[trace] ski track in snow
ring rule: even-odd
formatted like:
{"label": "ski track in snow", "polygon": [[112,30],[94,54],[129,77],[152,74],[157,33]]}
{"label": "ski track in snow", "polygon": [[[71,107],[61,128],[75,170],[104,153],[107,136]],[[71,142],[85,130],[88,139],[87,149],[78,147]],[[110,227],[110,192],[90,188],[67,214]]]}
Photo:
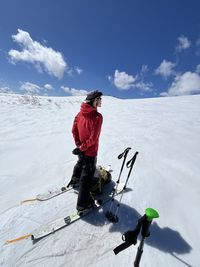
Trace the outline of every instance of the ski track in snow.
{"label": "ski track in snow", "polygon": [[[109,209],[109,204],[69,226],[46,237],[34,244],[30,239],[17,242],[13,244],[3,245],[6,240],[30,233],[39,226],[59,218],[64,217],[75,210],[77,195],[70,191],[48,201],[19,204],[22,200],[35,197],[37,194],[46,192],[67,184],[70,178],[76,159],[71,153],[74,146],[71,130],[72,123],[75,115],[79,110],[82,97],[34,97],[0,94],[0,153],[1,157],[0,166],[0,222],[0,267],[39,266],[69,266],[114,266],[132,266],[139,242],[139,238],[137,246],[132,246],[115,256],[112,250],[122,242],[121,236],[125,231],[133,229],[139,217],[144,214],[144,209],[148,207],[156,208],[161,216],[151,225],[151,235],[145,242],[144,251],[141,261],[141,266],[160,267],[171,266],[176,267],[187,266],[198,267],[200,248],[199,241],[200,237],[198,207],[200,200],[200,183],[199,179],[200,167],[200,144],[199,140],[200,132],[200,95],[190,96],[152,99],[122,100],[111,97],[103,97],[103,104],[100,110],[104,117],[99,149],[98,164],[106,166],[110,164],[114,170],[112,174],[113,180],[117,180],[121,164],[117,157],[127,146],[132,147],[128,159],[137,151],[139,152],[128,186],[129,190],[124,194],[119,213],[119,222],[115,224],[109,223],[103,214]],[[126,180],[128,171],[125,167],[121,180]],[[119,195],[114,203],[115,209],[119,199]]]}

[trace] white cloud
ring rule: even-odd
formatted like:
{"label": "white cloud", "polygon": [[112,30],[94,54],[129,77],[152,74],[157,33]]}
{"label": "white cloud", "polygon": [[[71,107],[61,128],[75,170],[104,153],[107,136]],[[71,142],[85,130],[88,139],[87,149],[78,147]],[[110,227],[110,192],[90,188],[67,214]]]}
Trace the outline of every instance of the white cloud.
{"label": "white cloud", "polygon": [[144,79],[144,78],[148,72],[149,70],[148,65],[144,64],[143,64],[141,68],[141,70],[138,76],[137,77],[137,84],[136,82],[135,87],[139,89],[139,90],[143,92],[152,91],[152,89],[153,83],[149,82],[145,82]]}
{"label": "white cloud", "polygon": [[73,68],[69,68],[67,71],[67,73],[69,76],[73,76],[74,72],[74,69]]}
{"label": "white cloud", "polygon": [[145,74],[149,71],[148,66],[149,65],[143,64],[141,68],[141,70],[140,74],[143,76]]}
{"label": "white cloud", "polygon": [[70,93],[70,87],[62,86],[61,85],[61,89],[66,93]]}
{"label": "white cloud", "polygon": [[125,72],[120,72],[117,70],[115,70],[114,77],[114,84],[118,89],[127,90],[131,88],[132,87],[134,87],[134,83],[136,79],[136,78],[131,75],[129,75]]}
{"label": "white cloud", "polygon": [[200,74],[200,64],[198,64],[196,68],[196,73]]}
{"label": "white cloud", "polygon": [[169,96],[170,95],[166,92],[162,92],[161,91],[160,96],[165,97]]}
{"label": "white cloud", "polygon": [[10,94],[14,93],[9,87],[5,86],[6,87],[0,87],[0,93],[5,93]]}
{"label": "white cloud", "polygon": [[39,92],[41,88],[41,87],[35,84],[28,82],[23,82],[20,88],[22,90],[29,94],[33,95],[34,94],[39,94]]}
{"label": "white cloud", "polygon": [[155,70],[155,74],[160,75],[165,79],[166,79],[170,76],[175,74],[174,67],[177,65],[172,62],[168,61],[167,61],[164,59],[161,63],[159,67]]}
{"label": "white cloud", "polygon": [[178,37],[178,42],[177,51],[181,51],[185,49],[187,49],[191,46],[191,42],[186,36],[182,35]]}
{"label": "white cloud", "polygon": [[120,72],[117,70],[115,70],[114,77],[110,76],[111,75],[107,76],[108,80],[114,84],[118,89],[123,90],[128,90],[132,88],[134,88],[139,89],[139,90],[144,92],[151,91],[152,89],[153,84],[150,82],[145,82],[144,79],[145,74],[148,72],[148,66],[146,65],[142,65],[142,67],[140,73],[134,77],[133,75],[130,75],[125,72]]}
{"label": "white cloud", "polygon": [[113,76],[109,75],[107,77],[109,81],[112,81],[112,77]]}
{"label": "white cloud", "polygon": [[45,89],[49,90],[53,90],[53,86],[49,84],[45,84],[44,87]]}
{"label": "white cloud", "polygon": [[152,90],[152,88],[153,84],[150,82],[145,82],[142,80],[134,85],[136,86],[135,87],[141,90],[142,91],[147,91],[145,92],[150,91]]}
{"label": "white cloud", "polygon": [[75,69],[75,70],[79,75],[82,74],[83,70],[80,68],[76,66]]}
{"label": "white cloud", "polygon": [[67,74],[70,76],[74,76],[76,74],[81,75],[83,73],[83,69],[79,68],[81,67],[76,66],[75,67],[69,68],[68,67]]}
{"label": "white cloud", "polygon": [[173,96],[188,95],[198,93],[200,93],[200,75],[197,73],[188,71],[183,74],[179,75],[177,75],[172,83],[171,87],[169,88],[168,92],[165,92],[161,93],[161,96]]}
{"label": "white cloud", "polygon": [[15,50],[13,49],[9,51],[9,55],[13,63],[20,61],[22,61],[27,62],[32,64],[40,71],[45,71],[49,74],[54,76],[60,79],[62,78],[67,67],[68,67],[61,53],[53,50],[51,47],[48,47],[44,46],[38,42],[33,40],[32,39],[28,32],[18,29],[18,33],[16,35],[12,35],[13,40],[17,43],[22,47],[22,51]]}
{"label": "white cloud", "polygon": [[73,96],[83,96],[87,95],[88,91],[79,89],[72,88],[63,86],[61,86],[61,88],[64,92],[69,94]]}

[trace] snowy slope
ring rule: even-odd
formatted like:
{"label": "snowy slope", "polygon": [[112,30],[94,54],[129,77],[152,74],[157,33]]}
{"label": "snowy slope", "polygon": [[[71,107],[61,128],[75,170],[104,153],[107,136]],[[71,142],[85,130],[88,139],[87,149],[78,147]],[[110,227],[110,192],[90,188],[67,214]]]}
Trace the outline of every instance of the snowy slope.
{"label": "snowy slope", "polygon": [[[69,181],[76,158],[70,153],[74,147],[71,131],[74,116],[78,112],[82,97],[51,98],[47,97],[40,97],[34,98],[16,95],[6,95],[0,94],[0,234],[0,266],[69,266],[132,266],[137,250],[137,246],[130,247],[116,256],[112,250],[121,243],[121,236],[126,230],[133,229],[139,216],[143,215],[146,207],[153,207],[159,211],[160,218],[155,221],[151,228],[151,235],[146,241],[140,266],[165,267],[192,266],[199,267],[200,238],[198,205],[200,201],[200,182],[199,178],[200,170],[200,95],[191,96],[137,100],[122,100],[107,96],[103,97],[103,106],[99,111],[103,114],[104,118],[99,150],[98,163],[104,165],[110,164],[113,169],[113,180],[117,180],[121,164],[117,157],[127,146],[133,147],[128,157],[129,158],[138,150],[139,154],[129,184],[130,190],[124,194],[123,201],[119,213],[119,223],[115,224],[109,223],[103,214],[109,206],[104,207],[103,211],[94,213],[34,244],[28,239],[13,244],[3,245],[6,240],[15,238],[29,233],[39,226],[58,218],[67,215],[74,210],[77,196],[72,191],[45,202],[20,204],[21,200],[33,197],[37,194],[65,185]],[[127,169],[121,179],[126,179]]]}

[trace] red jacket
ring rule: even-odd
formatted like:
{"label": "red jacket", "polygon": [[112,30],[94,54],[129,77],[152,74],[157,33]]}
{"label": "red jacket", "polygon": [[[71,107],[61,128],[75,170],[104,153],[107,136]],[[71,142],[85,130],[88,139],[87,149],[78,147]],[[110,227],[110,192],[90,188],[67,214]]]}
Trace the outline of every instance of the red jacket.
{"label": "red jacket", "polygon": [[93,156],[91,157],[97,156],[99,140],[100,133],[103,119],[102,115],[93,107],[90,105],[86,103],[82,103],[80,111],[76,116],[73,123],[72,132],[76,146],[80,148],[81,151],[85,152],[86,157],[87,156]]}

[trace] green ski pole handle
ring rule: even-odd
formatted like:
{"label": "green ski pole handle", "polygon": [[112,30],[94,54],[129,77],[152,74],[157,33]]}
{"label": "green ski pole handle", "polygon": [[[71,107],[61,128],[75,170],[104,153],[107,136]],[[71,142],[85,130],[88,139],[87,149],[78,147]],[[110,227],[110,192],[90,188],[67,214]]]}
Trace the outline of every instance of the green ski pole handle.
{"label": "green ski pole handle", "polygon": [[156,218],[159,218],[159,214],[158,211],[154,210],[156,209],[150,208],[146,208],[145,210],[145,214],[147,218],[147,220],[152,220]]}

